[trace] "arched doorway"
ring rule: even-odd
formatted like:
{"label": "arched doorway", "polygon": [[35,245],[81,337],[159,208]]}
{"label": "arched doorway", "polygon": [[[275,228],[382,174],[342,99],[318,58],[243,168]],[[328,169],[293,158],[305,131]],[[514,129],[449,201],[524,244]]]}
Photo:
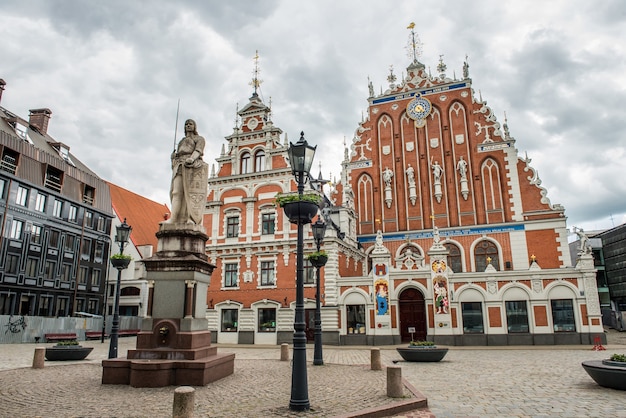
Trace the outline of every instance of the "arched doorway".
{"label": "arched doorway", "polygon": [[[427,326],[425,302],[423,294],[417,289],[413,288],[408,288],[401,293],[399,297],[399,324],[402,342],[409,342],[413,336],[413,340],[426,340],[427,334]],[[414,330],[413,335],[410,333]]]}

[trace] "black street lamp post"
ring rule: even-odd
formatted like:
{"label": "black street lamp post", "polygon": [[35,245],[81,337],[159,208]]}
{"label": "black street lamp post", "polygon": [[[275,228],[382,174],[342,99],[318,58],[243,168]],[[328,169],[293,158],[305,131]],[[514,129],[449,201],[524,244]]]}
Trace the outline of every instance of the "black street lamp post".
{"label": "black street lamp post", "polygon": [[[296,271],[296,302],[294,326],[292,371],[292,384],[289,408],[296,411],[302,411],[310,409],[310,404],[308,396],[308,384],[306,358],[306,342],[304,308],[303,245],[303,225],[308,222],[299,215],[297,224]],[[290,143],[288,154],[292,172],[296,180],[299,197],[303,195],[305,180],[308,180],[309,173],[315,153],[316,146],[310,146],[304,138],[305,133],[301,132],[301,137],[296,144]]]}
{"label": "black street lamp post", "polygon": [[126,218],[120,226],[116,226],[116,234],[115,241],[119,243],[120,251],[118,255],[111,258],[111,262],[114,267],[118,269],[117,282],[114,304],[114,313],[111,332],[108,358],[110,359],[118,357],[119,313],[119,307],[121,288],[121,276],[122,270],[126,269],[130,262],[130,257],[127,258],[123,256],[124,247],[128,240],[132,229],[133,228],[126,223]]}
{"label": "black street lamp post", "polygon": [[[323,365],[322,337],[321,318],[321,300],[320,269],[322,265],[319,263],[315,263],[316,271],[316,307],[315,314],[314,353],[313,365]],[[319,254],[322,242],[324,238],[326,228],[326,224],[319,219],[315,223],[311,225],[314,239],[316,243],[317,251]]]}

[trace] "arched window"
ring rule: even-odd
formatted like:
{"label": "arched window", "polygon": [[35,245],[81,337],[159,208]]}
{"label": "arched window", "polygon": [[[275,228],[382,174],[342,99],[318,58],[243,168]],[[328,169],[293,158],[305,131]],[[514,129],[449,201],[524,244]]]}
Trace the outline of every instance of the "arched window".
{"label": "arched window", "polygon": [[359,178],[357,185],[357,207],[359,223],[359,233],[374,233],[374,217],[373,194],[373,183],[371,178],[367,175],[364,175]]}
{"label": "arched window", "polygon": [[265,152],[262,150],[260,150],[255,153],[255,172],[265,171]]}
{"label": "arched window", "polygon": [[245,174],[250,173],[251,169],[250,164],[251,157],[249,152],[244,152],[241,156],[241,165],[240,174]]}
{"label": "arched window", "polygon": [[486,240],[482,240],[475,246],[474,251],[475,267],[477,272],[483,272],[487,267],[490,263],[496,270],[500,270],[499,265],[499,261],[498,250],[496,246],[493,242]]}
{"label": "arched window", "polygon": [[463,269],[462,268],[462,259],[460,250],[458,246],[454,244],[450,243],[445,243],[444,246],[449,253],[447,256],[448,265],[454,273],[461,273]]}

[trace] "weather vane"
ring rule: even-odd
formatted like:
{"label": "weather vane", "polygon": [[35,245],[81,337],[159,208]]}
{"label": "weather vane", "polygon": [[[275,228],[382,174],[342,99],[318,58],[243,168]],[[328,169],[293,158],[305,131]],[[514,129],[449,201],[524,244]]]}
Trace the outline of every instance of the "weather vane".
{"label": "weather vane", "polygon": [[263,81],[258,78],[260,71],[258,63],[259,59],[258,50],[256,50],[255,56],[253,57],[254,63],[253,78],[249,85],[253,86],[255,95],[257,94],[257,90],[260,86],[260,85]]}
{"label": "weather vane", "polygon": [[415,23],[411,22],[406,28],[411,30],[407,47],[409,57],[413,58],[413,62],[418,62],[418,58],[422,53],[422,47],[423,45],[414,31]]}

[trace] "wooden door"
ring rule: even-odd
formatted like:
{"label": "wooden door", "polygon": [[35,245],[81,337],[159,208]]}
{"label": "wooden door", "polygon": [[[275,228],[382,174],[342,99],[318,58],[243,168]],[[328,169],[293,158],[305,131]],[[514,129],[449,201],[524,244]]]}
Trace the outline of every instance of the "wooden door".
{"label": "wooden door", "polygon": [[399,324],[401,335],[401,342],[408,342],[412,340],[426,340],[427,334],[427,323],[425,302],[423,294],[418,290],[414,288],[410,288],[403,291],[399,297]]}

